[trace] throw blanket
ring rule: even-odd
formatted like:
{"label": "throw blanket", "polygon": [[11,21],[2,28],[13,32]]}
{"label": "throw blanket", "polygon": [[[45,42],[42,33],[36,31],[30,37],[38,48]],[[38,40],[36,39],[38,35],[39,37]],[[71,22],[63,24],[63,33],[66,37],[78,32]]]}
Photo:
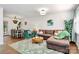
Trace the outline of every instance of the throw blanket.
{"label": "throw blanket", "polygon": [[63,31],[61,32],[54,38],[58,39],[62,39],[66,37],[69,37],[70,35],[70,33],[66,31]]}

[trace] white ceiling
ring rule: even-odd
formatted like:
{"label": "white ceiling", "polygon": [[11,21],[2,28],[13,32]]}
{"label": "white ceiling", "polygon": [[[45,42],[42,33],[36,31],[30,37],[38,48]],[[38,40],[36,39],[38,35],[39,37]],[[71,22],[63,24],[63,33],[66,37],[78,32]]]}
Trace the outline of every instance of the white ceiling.
{"label": "white ceiling", "polygon": [[75,9],[77,5],[73,4],[75,5],[67,4],[69,5],[63,4],[0,4],[0,7],[3,7],[4,11],[4,14],[18,14],[29,17],[30,16],[39,16],[40,15],[38,11],[38,9],[43,8],[47,8],[48,10],[47,14],[48,12],[48,14],[60,12],[65,11],[70,11]]}

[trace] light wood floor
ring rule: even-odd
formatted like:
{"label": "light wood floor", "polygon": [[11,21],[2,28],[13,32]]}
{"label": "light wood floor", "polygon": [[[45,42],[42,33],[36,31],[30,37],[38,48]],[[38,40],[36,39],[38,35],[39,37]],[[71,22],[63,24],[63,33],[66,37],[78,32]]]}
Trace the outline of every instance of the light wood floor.
{"label": "light wood floor", "polygon": [[9,46],[9,45],[18,41],[22,40],[24,39],[14,39],[9,36],[5,36],[4,38],[4,42],[3,49],[0,53],[3,54],[18,54],[20,53],[14,50],[14,49]]}

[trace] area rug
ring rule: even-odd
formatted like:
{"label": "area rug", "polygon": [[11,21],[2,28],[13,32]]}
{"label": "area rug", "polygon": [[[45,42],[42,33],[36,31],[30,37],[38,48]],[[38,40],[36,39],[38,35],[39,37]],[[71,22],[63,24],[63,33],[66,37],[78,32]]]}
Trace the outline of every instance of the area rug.
{"label": "area rug", "polygon": [[27,39],[21,41],[11,44],[12,45],[8,45],[17,51],[22,54],[62,54],[62,53],[57,51],[51,50],[46,47],[46,41],[42,41],[44,42],[39,44],[34,43],[33,44],[31,39],[25,40]]}

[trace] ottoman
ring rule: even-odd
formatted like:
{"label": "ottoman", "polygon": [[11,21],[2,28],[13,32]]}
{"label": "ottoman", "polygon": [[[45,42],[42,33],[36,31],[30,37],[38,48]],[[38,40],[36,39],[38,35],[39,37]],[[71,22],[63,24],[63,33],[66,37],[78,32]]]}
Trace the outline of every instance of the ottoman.
{"label": "ottoman", "polygon": [[42,43],[43,41],[43,37],[33,37],[32,39],[32,43]]}
{"label": "ottoman", "polygon": [[68,51],[69,45],[69,41],[65,39],[60,40],[56,39],[55,40],[53,36],[49,38],[48,38],[46,42],[47,42],[47,47],[48,49],[52,49],[57,51],[65,53],[69,53],[69,49]]}

